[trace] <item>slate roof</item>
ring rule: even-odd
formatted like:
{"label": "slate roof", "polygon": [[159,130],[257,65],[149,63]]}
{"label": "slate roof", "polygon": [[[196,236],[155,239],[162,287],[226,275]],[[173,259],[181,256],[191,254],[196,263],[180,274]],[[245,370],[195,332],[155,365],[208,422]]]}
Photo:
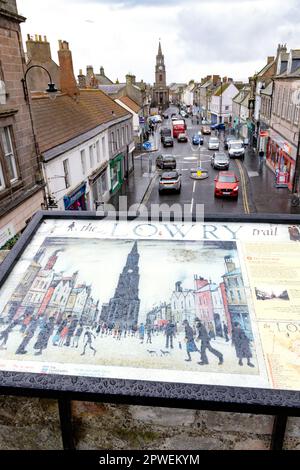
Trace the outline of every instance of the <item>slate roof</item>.
{"label": "slate roof", "polygon": [[118,98],[119,102],[120,101],[125,105],[130,108],[133,112],[137,113],[139,112],[141,108],[137,103],[127,96],[126,96]]}
{"label": "slate roof", "polygon": [[32,109],[40,151],[44,152],[66,142],[103,124],[127,116],[132,118],[132,115],[103,92],[99,90],[89,89],[85,90],[81,90],[78,99],[74,99],[69,96],[64,94],[58,95],[54,101],[50,100],[47,96],[32,97]]}
{"label": "slate roof", "polygon": [[119,93],[120,91],[121,90],[126,87],[126,84],[124,83],[119,83],[121,84],[103,85],[99,85],[99,89],[108,95],[111,95]]}
{"label": "slate roof", "polygon": [[214,93],[214,96],[219,96],[224,93],[224,91],[228,88],[231,83],[227,82],[225,83],[224,83],[217,88]]}

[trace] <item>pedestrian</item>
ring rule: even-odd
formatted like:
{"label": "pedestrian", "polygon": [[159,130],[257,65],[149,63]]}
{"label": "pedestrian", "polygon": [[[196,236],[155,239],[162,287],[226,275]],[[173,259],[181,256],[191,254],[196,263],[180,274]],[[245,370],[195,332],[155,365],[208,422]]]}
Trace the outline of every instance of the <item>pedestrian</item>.
{"label": "pedestrian", "polygon": [[209,364],[206,352],[207,349],[219,359],[219,365],[222,365],[224,361],[222,353],[215,349],[210,345],[210,338],[205,326],[201,321],[197,318],[196,328],[198,332],[198,335],[197,340],[201,340],[200,354],[201,360],[201,361],[197,363],[200,365],[204,365]]}
{"label": "pedestrian", "polygon": [[9,335],[15,326],[16,326],[17,322],[15,321],[14,321],[10,323],[7,328],[0,333],[0,342],[2,339],[2,345],[1,343],[0,349],[6,349],[6,344],[8,340],[9,336]]}
{"label": "pedestrian", "polygon": [[86,354],[85,353],[88,345],[90,349],[94,351],[94,357],[97,351],[93,346],[92,343],[93,337],[94,339],[96,338],[95,334],[91,332],[89,327],[87,327],[84,336],[84,348],[82,354],[81,352],[81,356]]}
{"label": "pedestrian", "polygon": [[224,321],[223,324],[223,328],[224,336],[227,343],[229,340],[228,332],[228,328],[226,324],[225,323]]}
{"label": "pedestrian", "polygon": [[70,346],[71,340],[74,333],[76,329],[78,322],[78,320],[76,316],[73,316],[71,320],[70,325],[68,329],[66,339],[65,346]]}
{"label": "pedestrian", "polygon": [[75,332],[75,335],[73,337],[73,342],[72,347],[74,347],[78,348],[78,346],[79,340],[83,331],[83,325],[80,321],[80,323]]}
{"label": "pedestrian", "polygon": [[264,152],[265,151],[261,150],[259,152],[259,157],[262,159],[264,156]]}
{"label": "pedestrian", "polygon": [[54,325],[54,317],[50,317],[48,321],[48,322],[43,323],[43,324],[38,335],[37,340],[33,347],[34,349],[39,350],[34,354],[37,355],[41,355],[43,350],[47,348],[48,346],[48,342],[50,337],[53,333]]}
{"label": "pedestrian", "polygon": [[144,341],[145,327],[143,323],[142,322],[139,328],[139,335],[140,343],[142,344]]}
{"label": "pedestrian", "polygon": [[247,365],[250,367],[256,367],[251,363],[250,358],[252,358],[252,354],[250,346],[250,341],[245,332],[241,327],[240,323],[236,322],[235,321],[234,326],[232,333],[232,343],[234,346],[236,351],[236,355],[239,360],[238,363],[241,366],[243,366],[243,359],[246,358],[247,360]]}
{"label": "pedestrian", "polygon": [[29,324],[26,331],[23,339],[21,343],[17,349],[16,354],[26,354],[27,352],[25,349],[28,344],[33,337],[37,328],[38,328],[39,324],[39,320],[35,318],[33,318]]}
{"label": "pedestrian", "polygon": [[170,320],[167,325],[166,328],[165,332],[166,338],[166,348],[169,348],[169,344],[171,349],[173,349],[173,339],[175,336],[176,327],[172,320]]}
{"label": "pedestrian", "polygon": [[192,328],[189,324],[188,320],[183,320],[183,324],[185,328],[185,334],[186,350],[188,358],[184,360],[188,362],[191,361],[191,352],[199,352],[194,340],[194,332]]}
{"label": "pedestrian", "polygon": [[152,330],[151,323],[147,323],[146,325],[146,329],[147,337],[146,343],[148,343],[152,344]]}
{"label": "pedestrian", "polygon": [[73,231],[73,229],[75,226],[75,222],[73,221],[68,227],[68,231]]}

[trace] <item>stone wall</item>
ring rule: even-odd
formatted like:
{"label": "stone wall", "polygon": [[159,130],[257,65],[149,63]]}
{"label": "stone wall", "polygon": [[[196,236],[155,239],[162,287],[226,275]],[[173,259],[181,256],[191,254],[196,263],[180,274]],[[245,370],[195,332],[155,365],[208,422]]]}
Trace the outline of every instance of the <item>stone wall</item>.
{"label": "stone wall", "polygon": [[[83,402],[72,402],[72,409],[74,436],[77,450],[205,450],[269,450],[273,421],[272,416],[204,411],[185,410],[121,405],[108,405]],[[57,450],[62,449],[58,408],[56,400],[5,397],[0,397],[0,450]],[[289,418],[284,449],[300,450],[300,418]]]}

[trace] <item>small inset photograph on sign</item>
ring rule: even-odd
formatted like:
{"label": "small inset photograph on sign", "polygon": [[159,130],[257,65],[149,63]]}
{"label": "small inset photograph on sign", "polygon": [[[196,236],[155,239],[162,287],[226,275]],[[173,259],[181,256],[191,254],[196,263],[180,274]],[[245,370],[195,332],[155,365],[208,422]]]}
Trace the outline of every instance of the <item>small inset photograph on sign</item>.
{"label": "small inset photograph on sign", "polygon": [[265,301],[266,300],[278,300],[289,301],[290,299],[288,293],[288,292],[284,287],[276,286],[257,286],[259,287],[255,287],[255,291],[256,299],[259,300]]}
{"label": "small inset photograph on sign", "polygon": [[21,274],[17,287],[4,302],[5,284],[0,297],[0,358],[16,361],[39,361],[42,373],[51,370],[45,363],[58,364],[57,369],[67,373],[70,365],[78,365],[81,375],[89,375],[88,366],[94,366],[93,374],[101,376],[104,367],[123,368],[126,379],[126,368],[139,368],[150,381],[152,374],[144,370],[162,369],[172,371],[173,380],[181,380],[180,371],[189,371],[194,373],[259,374],[254,337],[236,243],[232,241],[203,241],[108,240],[52,237],[46,239],[37,251],[26,272]]}

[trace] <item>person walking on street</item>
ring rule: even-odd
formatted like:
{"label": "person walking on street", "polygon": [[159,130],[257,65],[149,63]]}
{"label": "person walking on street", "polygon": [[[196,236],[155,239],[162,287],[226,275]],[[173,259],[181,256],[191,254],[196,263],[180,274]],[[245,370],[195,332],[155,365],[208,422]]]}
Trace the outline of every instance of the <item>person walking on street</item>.
{"label": "person walking on street", "polygon": [[175,336],[175,331],[176,327],[174,323],[171,321],[169,321],[166,327],[165,333],[166,335],[166,349],[167,347],[168,349],[170,344],[170,348],[173,349],[173,339]]}
{"label": "person walking on street", "polygon": [[239,359],[238,364],[243,367],[243,359],[246,358],[247,360],[247,365],[250,367],[256,367],[251,363],[250,358],[252,358],[252,354],[250,346],[250,341],[245,332],[241,327],[240,323],[236,322],[235,321],[234,326],[232,333],[232,343],[235,347],[236,353],[237,358]]}
{"label": "person walking on street", "polygon": [[144,341],[145,327],[143,323],[142,322],[139,328],[139,334],[140,344],[143,344]]}
{"label": "person walking on street", "polygon": [[226,324],[225,323],[224,321],[223,324],[223,328],[224,336],[227,343],[229,340],[228,332],[228,328]]}
{"label": "person walking on street", "polygon": [[204,324],[198,319],[197,318],[197,322],[196,327],[198,331],[198,335],[197,340],[201,340],[201,346],[200,351],[201,361],[197,363],[200,365],[204,365],[209,364],[206,352],[206,350],[208,350],[217,357],[218,357],[219,361],[218,365],[222,365],[224,361],[222,353],[215,349],[210,345],[210,338]]}
{"label": "person walking on street", "polygon": [[92,345],[92,340],[95,339],[96,339],[96,335],[90,331],[90,327],[87,327],[84,336],[84,348],[82,354],[81,352],[81,356],[85,355],[86,349],[88,345],[90,350],[91,349],[94,353],[94,357],[97,351]]}
{"label": "person walking on street", "polygon": [[184,320],[183,323],[185,327],[185,332],[186,350],[188,358],[184,360],[187,362],[191,361],[191,352],[200,352],[197,347],[194,340],[194,332],[192,328],[189,324],[188,320]]}

